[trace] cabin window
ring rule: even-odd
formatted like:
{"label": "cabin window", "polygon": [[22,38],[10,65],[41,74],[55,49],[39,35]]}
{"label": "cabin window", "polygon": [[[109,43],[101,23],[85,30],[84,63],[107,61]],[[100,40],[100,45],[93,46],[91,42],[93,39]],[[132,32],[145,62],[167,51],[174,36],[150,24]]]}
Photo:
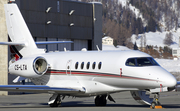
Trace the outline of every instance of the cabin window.
{"label": "cabin window", "polygon": [[151,57],[147,58],[152,62],[153,65],[160,65]]}
{"label": "cabin window", "polygon": [[127,60],[126,63],[127,66],[135,66],[136,65],[135,58],[131,58]]}
{"label": "cabin window", "polygon": [[140,66],[149,66],[153,65],[149,59],[147,58],[137,58],[137,65]]}
{"label": "cabin window", "polygon": [[92,67],[92,69],[95,69],[96,63],[97,62],[93,62]]}
{"label": "cabin window", "polygon": [[99,62],[98,67],[98,69],[101,69],[102,63],[103,62]]}
{"label": "cabin window", "polygon": [[75,69],[78,69],[78,62],[76,62],[75,67]]}
{"label": "cabin window", "polygon": [[82,62],[81,65],[81,69],[85,68],[84,67],[84,62]]}
{"label": "cabin window", "polygon": [[89,69],[90,63],[89,61],[86,66],[87,69]]}

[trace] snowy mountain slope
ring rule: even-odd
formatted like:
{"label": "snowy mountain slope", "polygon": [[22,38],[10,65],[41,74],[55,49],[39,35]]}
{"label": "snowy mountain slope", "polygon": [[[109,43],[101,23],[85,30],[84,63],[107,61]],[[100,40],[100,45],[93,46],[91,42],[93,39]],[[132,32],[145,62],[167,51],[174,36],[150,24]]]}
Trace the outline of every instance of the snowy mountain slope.
{"label": "snowy mountain slope", "polygon": [[[149,0],[133,0],[133,2],[129,0],[118,0],[121,5],[122,3],[122,6],[128,7],[135,13],[136,17],[138,17],[142,19],[144,27],[146,26],[149,19],[146,14],[148,14],[154,18],[157,24],[159,24],[159,28],[164,31],[165,30],[171,30],[176,28],[177,26],[178,20],[176,19],[180,18],[180,9],[179,4],[180,6],[180,1],[178,0],[154,0],[153,2]],[[147,5],[144,7],[148,7],[150,9],[144,8],[141,5],[140,7],[138,6],[143,4],[141,3],[145,3]],[[130,3],[134,3],[135,4],[130,4]],[[151,11],[153,12],[155,13],[151,13]],[[145,13],[143,12],[146,11]],[[140,8],[137,8],[138,7]],[[180,23],[180,20],[179,21]]]}
{"label": "snowy mountain slope", "polygon": [[140,12],[139,9],[138,9],[130,4],[128,5],[127,3],[130,1],[128,0],[119,0],[119,3],[124,7],[129,7],[135,14],[137,19],[138,17],[142,19],[144,27],[148,24],[147,23]]}

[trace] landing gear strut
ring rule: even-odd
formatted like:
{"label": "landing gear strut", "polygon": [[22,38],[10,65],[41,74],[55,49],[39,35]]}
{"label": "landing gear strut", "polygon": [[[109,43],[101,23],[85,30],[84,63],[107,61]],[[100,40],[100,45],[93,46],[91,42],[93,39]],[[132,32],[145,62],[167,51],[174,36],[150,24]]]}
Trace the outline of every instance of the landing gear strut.
{"label": "landing gear strut", "polygon": [[106,106],[107,102],[106,97],[108,96],[106,95],[98,95],[97,97],[96,95],[95,101],[95,105],[98,106]]}
{"label": "landing gear strut", "polygon": [[53,94],[50,98],[48,103],[50,107],[60,107],[61,105],[61,99],[59,94]]}
{"label": "landing gear strut", "polygon": [[162,107],[159,101],[159,93],[155,93],[157,94],[154,94],[154,99],[152,103],[151,104],[151,108],[154,109],[158,108],[162,108]]}

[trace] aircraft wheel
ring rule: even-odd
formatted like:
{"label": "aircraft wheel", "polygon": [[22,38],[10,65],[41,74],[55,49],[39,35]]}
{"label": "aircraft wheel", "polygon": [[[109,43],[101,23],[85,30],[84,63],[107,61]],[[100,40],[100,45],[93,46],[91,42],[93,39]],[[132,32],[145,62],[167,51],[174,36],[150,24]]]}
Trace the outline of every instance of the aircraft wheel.
{"label": "aircraft wheel", "polygon": [[97,97],[96,95],[95,101],[95,105],[98,106],[106,106],[107,102],[106,97],[106,95],[102,95],[100,96],[99,94]]}
{"label": "aircraft wheel", "polygon": [[60,107],[61,106],[61,102],[57,101],[51,104],[48,105],[51,107]]}
{"label": "aircraft wheel", "polygon": [[53,96],[48,100],[53,100],[53,98],[56,98],[54,102],[51,104],[48,105],[51,107],[60,107],[61,105],[61,100],[60,95],[55,96],[57,95],[55,95]]}
{"label": "aircraft wheel", "polygon": [[151,105],[152,109],[155,109],[156,103],[157,102],[152,102]]}

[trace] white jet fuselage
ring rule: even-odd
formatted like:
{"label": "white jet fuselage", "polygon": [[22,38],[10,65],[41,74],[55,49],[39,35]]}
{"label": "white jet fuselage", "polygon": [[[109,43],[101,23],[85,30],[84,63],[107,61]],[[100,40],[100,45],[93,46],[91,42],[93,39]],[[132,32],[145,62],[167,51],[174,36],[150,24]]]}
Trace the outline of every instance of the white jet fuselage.
{"label": "white jet fuselage", "polygon": [[[56,87],[75,88],[81,90],[85,90],[85,93],[79,95],[79,93],[73,96],[89,96],[94,95],[111,93],[130,90],[145,90],[165,87],[170,88],[175,86],[177,82],[173,75],[168,72],[159,65],[141,66],[130,66],[126,64],[127,60],[130,58],[144,58],[148,57],[153,58],[147,54],[137,51],[129,50],[131,51],[74,51],[60,52],[46,53],[41,55],[37,55],[25,58],[17,61],[11,65],[9,69],[11,74],[13,74],[31,78],[31,79],[36,85],[47,85],[51,87]],[[27,65],[27,70],[18,70],[17,74],[14,70],[15,63],[17,65],[22,64],[22,61],[31,58],[35,58],[38,57],[44,57],[49,65],[48,71],[43,75],[32,79],[29,75],[24,74],[29,70],[33,69],[29,69],[29,65],[33,65],[31,63]]]}

